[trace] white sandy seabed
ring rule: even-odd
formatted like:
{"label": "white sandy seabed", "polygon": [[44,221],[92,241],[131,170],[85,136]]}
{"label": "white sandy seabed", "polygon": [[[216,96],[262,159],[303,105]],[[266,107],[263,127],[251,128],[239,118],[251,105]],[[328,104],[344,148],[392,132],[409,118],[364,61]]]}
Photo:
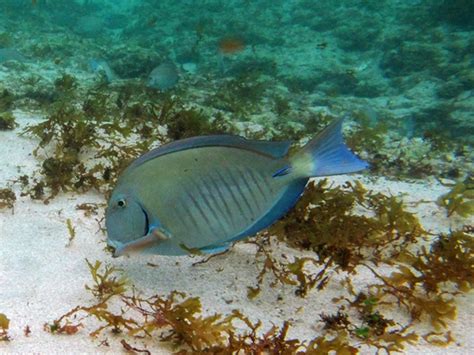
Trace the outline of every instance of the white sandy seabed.
{"label": "white sandy seabed", "polygon": [[[90,329],[81,329],[76,335],[53,335],[43,331],[43,325],[55,319],[77,305],[91,305],[94,299],[83,286],[92,280],[84,258],[91,261],[100,260],[124,269],[126,275],[140,291],[147,295],[158,294],[166,295],[173,290],[183,291],[189,295],[200,297],[205,314],[218,313],[228,314],[234,309],[239,309],[253,320],[262,320],[266,330],[273,324],[280,326],[284,320],[291,320],[293,325],[288,336],[309,339],[315,337],[322,325],[318,320],[321,312],[330,313],[336,309],[330,298],[340,294],[340,283],[332,282],[324,292],[313,291],[307,298],[296,297],[290,287],[264,287],[262,292],[254,301],[247,298],[247,286],[254,286],[259,269],[255,262],[254,246],[244,243],[237,244],[230,253],[198,266],[192,266],[196,259],[184,257],[143,256],[113,259],[104,250],[105,235],[99,230],[98,217],[85,217],[82,211],[76,211],[76,205],[85,202],[104,203],[102,197],[93,193],[79,195],[62,194],[46,205],[26,197],[20,197],[19,188],[14,186],[18,199],[13,210],[0,210],[0,312],[9,316],[11,341],[0,343],[0,353],[32,353],[41,354],[64,353],[120,353],[125,351],[117,338],[106,332],[97,339],[89,338]],[[0,132],[0,186],[4,187],[10,181],[23,174],[31,174],[39,162],[31,155],[38,142],[16,135],[20,130],[34,119],[22,116],[18,120],[20,127],[14,132]],[[474,292],[458,298],[458,319],[449,325],[457,342],[447,348],[439,348],[424,344],[406,347],[406,353],[415,354],[474,354]],[[336,183],[360,178],[371,189],[396,195],[403,194],[406,201],[434,200],[448,189],[435,182],[395,182],[382,178],[369,181],[359,175],[330,178]],[[433,202],[414,208],[425,228],[437,232],[456,227]],[[131,339],[129,343],[147,347],[154,354],[168,353],[172,350],[155,339],[145,343]],[[77,235],[69,247],[66,219],[71,219]],[[370,275],[362,272],[355,284],[361,286],[370,281]],[[300,254],[282,246],[278,246],[288,256]],[[98,346],[107,337],[110,347]],[[27,324],[31,330],[29,337],[23,334]],[[361,353],[373,353],[373,350],[361,349]],[[147,263],[158,264],[151,268]]]}

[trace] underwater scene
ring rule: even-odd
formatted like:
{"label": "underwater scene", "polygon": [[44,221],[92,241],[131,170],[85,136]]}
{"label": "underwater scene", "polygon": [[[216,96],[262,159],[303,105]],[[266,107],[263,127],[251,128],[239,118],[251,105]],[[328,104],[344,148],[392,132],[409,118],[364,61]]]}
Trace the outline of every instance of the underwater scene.
{"label": "underwater scene", "polygon": [[0,353],[291,354],[474,354],[474,71],[474,0],[181,0],[0,0]]}

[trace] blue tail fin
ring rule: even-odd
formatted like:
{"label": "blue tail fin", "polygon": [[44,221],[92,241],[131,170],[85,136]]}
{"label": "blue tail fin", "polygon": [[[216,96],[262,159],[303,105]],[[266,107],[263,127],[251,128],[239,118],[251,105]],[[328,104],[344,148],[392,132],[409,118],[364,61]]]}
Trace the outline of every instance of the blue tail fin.
{"label": "blue tail fin", "polygon": [[343,117],[334,121],[330,124],[314,138],[301,150],[294,155],[291,159],[293,169],[300,175],[305,177],[335,175],[356,172],[364,169],[368,167],[368,163],[360,159],[353,154],[343,142],[342,129]]}

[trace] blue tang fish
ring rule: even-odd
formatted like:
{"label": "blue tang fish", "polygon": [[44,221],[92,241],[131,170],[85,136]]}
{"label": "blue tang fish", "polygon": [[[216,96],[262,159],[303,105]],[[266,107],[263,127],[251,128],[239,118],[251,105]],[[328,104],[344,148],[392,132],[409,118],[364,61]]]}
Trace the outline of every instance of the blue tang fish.
{"label": "blue tang fish", "polygon": [[152,70],[148,77],[147,86],[151,88],[159,89],[161,91],[166,91],[172,88],[176,85],[179,80],[179,75],[178,70],[176,66],[173,62],[168,61],[161,64]]}
{"label": "blue tang fish", "polygon": [[27,60],[18,50],[11,48],[0,48],[0,63],[11,61],[26,62]]}
{"label": "blue tang fish", "polygon": [[90,67],[93,72],[99,74],[103,74],[109,83],[118,79],[119,78],[117,75],[104,59],[92,59],[88,62]]}
{"label": "blue tang fish", "polygon": [[149,152],[134,161],[121,175],[108,203],[106,214],[106,226],[108,234],[108,244],[115,249],[114,257],[135,252],[166,255],[183,255],[195,250],[210,254],[226,250],[231,243],[254,234],[270,225],[280,218],[298,201],[310,177],[349,173],[363,170],[369,165],[355,156],[344,144],[341,130],[343,119],[336,119],[299,151],[289,157],[290,142],[251,141],[237,136],[223,135],[195,137],[172,142]]}

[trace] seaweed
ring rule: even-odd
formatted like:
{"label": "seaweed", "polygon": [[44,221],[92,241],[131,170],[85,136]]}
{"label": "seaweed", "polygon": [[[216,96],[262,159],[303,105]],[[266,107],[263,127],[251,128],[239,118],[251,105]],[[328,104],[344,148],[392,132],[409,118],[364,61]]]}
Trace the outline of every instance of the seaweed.
{"label": "seaweed", "polygon": [[[202,305],[198,297],[188,297],[182,292],[174,291],[166,296],[156,295],[144,298],[139,296],[136,292],[129,293],[125,283],[111,292],[98,292],[97,289],[108,289],[110,284],[117,284],[117,280],[124,280],[123,276],[117,274],[121,270],[107,266],[101,271],[102,263],[97,261],[93,264],[87,261],[95,286],[86,288],[97,298],[97,302],[91,306],[77,306],[50,323],[46,323],[44,329],[50,333],[74,335],[84,327],[83,322],[90,317],[97,319],[101,324],[89,335],[96,337],[107,329],[118,335],[124,332],[137,339],[154,337],[174,345],[178,354],[203,353],[223,354],[228,353],[302,353],[309,351],[341,350],[351,354],[356,353],[356,348],[339,338],[333,340],[323,335],[312,340],[307,344],[297,339],[288,339],[288,334],[291,324],[286,321],[279,327],[275,325],[262,333],[260,321],[252,322],[247,316],[236,310],[228,315],[215,314],[207,316],[202,314]],[[119,311],[113,312],[108,305],[113,297],[120,304]],[[125,349],[137,351],[137,347],[121,338],[120,342]],[[239,322],[238,328],[234,322]]]}
{"label": "seaweed", "polygon": [[442,207],[446,209],[447,216],[450,217],[454,214],[458,215],[465,218],[472,216],[474,213],[474,183],[468,179],[465,181],[456,183],[451,190],[447,193],[441,196],[437,200],[437,204]]}
{"label": "seaweed", "polygon": [[348,314],[343,312],[339,309],[336,314],[331,314],[333,315],[322,313],[320,315],[321,320],[324,324],[324,329],[331,330],[336,330],[347,329],[350,323]]}
{"label": "seaweed", "polygon": [[70,93],[74,91],[74,89],[76,89],[78,85],[77,80],[74,76],[64,73],[61,77],[56,79],[54,83],[56,90],[62,93]]}
{"label": "seaweed", "polygon": [[258,248],[256,258],[257,262],[260,256],[264,256],[263,262],[263,266],[256,279],[257,283],[256,287],[247,287],[247,295],[249,299],[253,299],[259,295],[264,278],[267,273],[271,272],[274,277],[274,281],[271,283],[271,287],[275,287],[278,283],[290,285],[295,285],[298,283],[292,279],[287,268],[281,263],[274,258],[272,256],[271,252],[265,247],[269,242],[268,237],[264,239],[262,235],[261,237],[254,242]]}
{"label": "seaweed", "polygon": [[2,313],[0,313],[0,341],[7,341],[11,340],[10,335],[9,337],[8,333],[10,322],[9,318],[4,314]]}
{"label": "seaweed", "polygon": [[[315,183],[311,183],[294,209],[254,243],[258,245],[258,255],[264,255],[263,266],[257,277],[257,287],[249,287],[248,297],[253,298],[259,295],[266,274],[271,273],[273,277],[270,287],[280,284],[296,287],[295,294],[304,298],[313,287],[320,291],[328,284],[334,274],[346,273],[344,284],[352,299],[343,296],[333,299],[335,303],[346,302],[345,306],[333,315],[322,314],[321,319],[325,324],[324,330],[338,333],[336,338],[348,345],[360,342],[387,352],[403,350],[405,343],[416,343],[420,337],[435,345],[449,345],[453,340],[448,323],[456,317],[455,297],[461,293],[469,292],[474,286],[474,243],[471,236],[472,226],[432,238],[421,226],[415,216],[404,209],[402,201],[394,197],[368,191],[358,182],[345,184],[341,187],[328,188],[327,179]],[[314,251],[315,257],[288,259],[288,257],[276,258],[270,250],[270,235],[275,235],[289,246]],[[355,291],[350,279],[362,268],[369,270],[377,282],[365,285],[366,291]],[[399,324],[388,318],[382,312],[381,307],[404,312],[407,317],[405,323]],[[426,320],[433,330],[423,334],[415,330],[417,324]],[[376,270],[376,265],[392,271],[387,277]],[[357,310],[354,316],[340,310],[345,308]],[[354,207],[365,210],[368,214],[354,214]],[[305,268],[308,263],[317,267],[309,269]],[[428,239],[432,242],[428,248],[425,243]]]}
{"label": "seaweed", "polygon": [[[393,262],[383,261],[395,267],[388,277],[383,275],[368,264],[363,264],[375,277],[381,283],[366,284],[366,292],[355,292],[349,278],[346,279],[347,288],[353,297],[352,300],[345,298],[349,306],[358,310],[363,323],[357,330],[356,335],[367,340],[370,345],[387,350],[400,351],[400,346],[406,341],[413,343],[420,337],[419,332],[409,329],[416,329],[416,324],[426,319],[433,330],[420,336],[434,345],[446,346],[454,340],[448,328],[450,321],[456,318],[456,310],[455,297],[460,293],[470,292],[474,285],[474,260],[473,253],[474,243],[471,236],[461,230],[438,236],[431,244],[429,249],[422,245],[417,251],[407,250],[397,256]],[[393,328],[394,324],[390,319],[386,319],[376,307],[396,307],[405,310],[409,317],[405,324],[398,326],[398,330]],[[385,344],[389,338],[395,343],[387,349]]]}
{"label": "seaweed", "polygon": [[291,107],[288,99],[282,96],[275,96],[273,100],[274,100],[274,111],[280,116],[287,114]]}
{"label": "seaweed", "polygon": [[151,352],[145,349],[140,349],[131,345],[124,339],[123,338],[120,342],[124,348],[126,350],[131,353],[144,353],[148,355],[151,355]]}
{"label": "seaweed", "polygon": [[[394,257],[410,244],[416,241],[424,232],[416,217],[403,209],[403,203],[395,197],[367,191],[360,182],[347,183],[342,187],[329,189],[327,178],[316,182],[310,183],[307,187],[302,197],[293,210],[283,219],[278,222],[269,229],[269,233],[276,235],[292,247],[314,251],[318,257],[319,264],[336,265],[343,270],[351,272],[362,262],[369,260],[377,260],[383,257]],[[373,217],[351,213],[356,206],[372,212]],[[371,252],[366,252],[369,247]]]}
{"label": "seaweed", "polygon": [[[335,314],[320,314],[324,327],[321,334],[305,343],[297,339],[286,339],[290,323],[286,321],[280,327],[274,326],[264,333],[260,331],[261,321],[253,323],[238,310],[228,315],[215,314],[203,316],[200,299],[175,291],[166,296],[140,297],[134,289],[130,294],[127,280],[117,268],[97,262],[87,262],[94,284],[86,287],[98,301],[91,306],[78,306],[44,327],[52,333],[76,334],[83,326],[85,319],[92,317],[100,322],[99,327],[90,333],[94,338],[109,328],[115,335],[124,332],[137,339],[152,337],[157,333],[162,341],[171,342],[182,354],[198,352],[223,353],[299,352],[334,351],[350,354],[358,353],[358,344],[364,344],[379,351],[402,352],[406,344],[416,344],[421,338],[434,345],[444,346],[450,344],[454,338],[448,329],[449,323],[456,315],[455,296],[473,289],[474,281],[474,244],[470,227],[437,236],[428,249],[424,244],[418,245],[415,240],[426,235],[413,215],[403,210],[401,203],[392,197],[366,191],[360,183],[347,184],[342,188],[325,191],[326,180],[309,186],[310,192],[299,209],[308,217],[308,210],[301,206],[338,205],[342,208],[337,215],[328,207],[337,218],[350,213],[349,207],[359,204],[373,212],[372,225],[376,234],[360,236],[353,241],[338,239],[339,246],[348,248],[349,257],[342,264],[336,249],[321,253],[321,246],[332,242],[326,239],[323,243],[312,240],[302,245],[316,252],[316,257],[277,260],[269,249],[271,242],[267,233],[253,243],[257,245],[257,254],[264,257],[262,271],[257,278],[257,287],[249,289],[249,296],[256,297],[261,289],[264,275],[269,272],[275,275],[270,287],[282,283],[296,288],[295,293],[303,298],[312,288],[323,289],[334,271],[343,271],[347,274],[342,284],[349,295],[333,299],[334,304],[344,303]],[[364,290],[356,291],[351,280],[360,268],[365,268],[374,275],[376,282],[365,285]],[[402,324],[389,318],[382,312],[388,308],[399,312],[404,309],[408,319]],[[433,328],[422,334],[415,330],[418,324],[426,319]],[[349,220],[347,226],[356,236],[360,220]],[[383,275],[373,267],[382,264],[392,269],[389,275]],[[314,274],[305,267],[309,264],[321,267]],[[120,305],[114,313],[108,305],[113,300]],[[236,321],[245,324],[236,331]],[[126,342],[125,349],[138,348]],[[379,239],[378,233],[387,239]],[[324,208],[321,215],[324,219]]]}
{"label": "seaweed", "polygon": [[0,115],[0,131],[5,130],[11,130],[15,129],[18,125],[15,120],[15,118],[12,113],[7,111],[8,112],[1,112]]}
{"label": "seaweed", "polygon": [[[406,211],[398,198],[368,191],[359,182],[347,183],[341,187],[328,188],[327,178],[316,182],[310,183],[302,197],[293,210],[269,229],[266,235],[275,235],[291,247],[314,251],[315,258],[296,258],[292,261],[276,261],[265,247],[269,240],[261,238],[255,242],[259,247],[258,253],[264,257],[263,267],[257,278],[257,285],[261,284],[266,273],[271,272],[277,281],[283,284],[298,285],[297,294],[303,296],[316,285],[319,290],[330,280],[324,273],[331,268],[355,274],[357,268],[371,262],[375,264],[384,263],[391,265],[398,258],[406,256],[410,247],[415,245],[427,235],[414,215]],[[304,272],[304,266],[308,263],[323,267],[315,276]],[[355,207],[365,210],[366,214],[353,214]],[[249,296],[255,296],[259,287],[249,289]]]}
{"label": "seaweed", "polygon": [[117,277],[114,275],[121,271],[121,269],[106,265],[102,273],[101,271],[102,263],[97,261],[93,264],[86,259],[86,262],[89,268],[94,284],[91,286],[86,285],[86,289],[90,291],[95,297],[103,301],[115,295],[119,295],[126,291],[128,283],[128,281],[124,276]]}
{"label": "seaweed", "polygon": [[[359,297],[357,307],[358,312],[356,316],[362,322],[356,325],[352,319],[345,313],[340,310],[335,314],[332,315],[320,314],[321,320],[325,324],[324,329],[337,334],[335,338],[340,341],[345,340],[348,344],[354,342],[361,342],[375,348],[379,351],[383,349],[386,353],[397,352],[401,352],[404,348],[404,343],[416,344],[418,340],[418,335],[413,332],[407,332],[409,329],[400,328],[394,329],[395,323],[393,320],[387,319],[378,311],[372,310],[376,304],[375,298],[369,298]],[[354,346],[355,353],[359,353],[358,352]]]}
{"label": "seaweed", "polygon": [[165,121],[167,123],[168,131],[168,137],[175,140],[201,135],[220,133],[209,121],[203,114],[202,112],[190,109],[189,111],[185,109],[175,113]]}
{"label": "seaweed", "polygon": [[287,334],[290,328],[290,323],[285,320],[281,327],[273,326],[267,331],[261,335],[257,335],[262,325],[260,321],[253,323],[246,316],[235,310],[232,315],[237,319],[243,321],[247,329],[243,334],[230,333],[228,339],[229,345],[222,344],[218,349],[210,349],[210,351],[215,351],[224,355],[228,348],[232,353],[259,354],[265,353],[280,354],[289,354],[304,353],[306,347],[303,342],[298,339],[287,339]]}
{"label": "seaweed", "polygon": [[[221,344],[225,339],[224,333],[231,329],[230,321],[233,317],[229,316],[224,318],[220,315],[216,314],[205,317],[201,316],[201,304],[198,298],[194,297],[186,299],[184,294],[177,292],[173,292],[165,298],[155,297],[145,300],[140,300],[136,298],[130,298],[125,301],[133,308],[142,310],[145,315],[152,319],[154,318],[158,326],[169,328],[169,333],[161,337],[164,341],[170,341],[176,345],[185,344],[194,351],[202,351],[217,344]],[[145,318],[145,324],[149,323]]]}
{"label": "seaweed", "polygon": [[[415,253],[406,251],[398,258],[417,272],[413,273],[411,270],[401,269],[398,273],[402,273],[406,280],[410,280],[410,284],[414,286],[419,285],[422,290],[427,294],[436,294],[443,295],[442,288],[448,287],[447,283],[454,287],[455,292],[467,292],[474,287],[474,257],[472,253],[474,246],[474,241],[470,235],[463,230],[452,231],[448,234],[440,234],[431,244],[429,249],[423,246]],[[391,279],[396,280],[399,274],[393,274]]]}
{"label": "seaweed", "polygon": [[0,90],[0,112],[8,111],[12,109],[14,101],[15,101],[15,97],[11,92],[6,89],[2,89],[4,90]]}
{"label": "seaweed", "polygon": [[263,96],[268,84],[258,78],[258,75],[242,75],[232,79],[224,81],[217,91],[209,100],[208,104],[214,107],[231,112],[243,119],[249,114],[257,110],[263,98]]}
{"label": "seaweed", "polygon": [[96,90],[92,89],[87,92],[81,106],[84,115],[91,117],[98,121],[108,119],[109,111],[107,106],[108,102],[107,101],[109,97],[108,93],[104,92],[100,90]]}
{"label": "seaweed", "polygon": [[269,273],[273,276],[273,280],[270,284],[270,287],[274,287],[279,284],[286,285],[296,286],[295,295],[301,297],[305,297],[315,286],[319,289],[323,288],[328,279],[324,276],[327,265],[319,272],[316,274],[309,273],[306,269],[307,264],[311,264],[319,266],[319,262],[313,258],[309,257],[302,257],[304,258],[295,257],[292,261],[288,261],[286,255],[284,260],[277,260],[273,255],[271,251],[268,247],[271,243],[269,239],[269,235],[265,233],[265,235],[260,235],[258,239],[252,243],[258,246],[256,257],[256,261],[263,265],[256,279],[256,286],[252,287],[248,286],[247,298],[252,299],[259,295],[265,276]]}
{"label": "seaweed", "polygon": [[[45,191],[44,191],[46,186],[44,182],[40,181],[35,181],[34,186],[26,192],[22,192],[22,196],[24,196],[28,195],[34,200],[42,200],[45,196]],[[49,199],[48,199],[44,201],[46,202],[44,203],[48,203]],[[26,189],[27,186],[23,187]]]}
{"label": "seaweed", "polygon": [[98,213],[98,211],[99,205],[95,203],[81,203],[83,204],[76,205],[76,210],[80,210],[85,212],[84,213],[85,217],[90,217],[93,215],[97,215]]}
{"label": "seaweed", "polygon": [[95,316],[99,321],[108,321],[107,325],[96,330],[97,334],[107,327],[112,327],[115,332],[119,333],[122,326],[127,326],[129,322],[119,316],[116,316],[107,310],[107,301],[116,295],[120,295],[126,291],[128,283],[127,279],[121,275],[116,276],[120,269],[106,265],[103,271],[101,269],[102,263],[97,261],[93,264],[86,260],[93,282],[92,286],[86,285],[85,288],[100,302],[90,307],[78,306],[51,323],[44,323],[44,331],[59,334],[66,334],[71,335],[77,333],[83,325],[80,321],[73,322],[68,318],[80,312],[85,312],[91,316]]}
{"label": "seaweed", "polygon": [[75,238],[76,236],[76,232],[75,228],[72,224],[71,218],[70,220],[69,217],[66,221],[66,225],[68,232],[69,236],[67,246],[70,246]]}
{"label": "seaweed", "polygon": [[357,347],[349,344],[349,334],[343,330],[339,332],[338,331],[337,336],[320,336],[313,339],[309,342],[306,348],[307,353],[312,354],[328,354],[333,352],[338,354],[349,355],[354,354],[358,354],[359,352]]}
{"label": "seaweed", "polygon": [[3,188],[1,189],[0,190],[0,209],[7,208],[13,209],[16,200],[16,196],[14,192],[9,188]]}
{"label": "seaweed", "polygon": [[26,338],[27,337],[31,334],[31,329],[29,325],[26,325],[23,332]]}
{"label": "seaweed", "polygon": [[157,96],[157,94],[140,86],[129,84],[114,89],[114,94],[97,89],[91,89],[84,95],[79,95],[76,81],[66,74],[55,83],[59,94],[49,109],[49,113],[44,121],[27,127],[23,133],[40,139],[34,154],[38,159],[42,159],[40,178],[35,180],[33,187],[24,187],[24,194],[41,199],[47,203],[59,193],[70,191],[83,192],[94,189],[107,195],[122,170],[135,158],[147,151],[158,141],[163,142],[198,135],[226,132],[230,128],[217,118],[211,124],[201,111],[184,105],[179,99],[166,95]]}
{"label": "seaweed", "polygon": [[[105,174],[107,167],[118,174],[117,162],[120,156],[115,151],[120,149],[114,145],[105,147],[108,142],[108,138],[103,132],[115,131],[122,134],[128,134],[116,121],[102,120],[103,116],[98,108],[94,109],[87,105],[80,108],[71,104],[66,100],[58,100],[51,108],[50,114],[45,121],[25,129],[24,133],[38,137],[40,141],[34,152],[35,156],[39,157],[39,150],[49,150],[52,145],[53,155],[43,159],[41,172],[42,178],[35,186],[40,187],[43,192],[46,187],[52,191],[45,201],[47,202],[61,191],[86,191],[92,188],[100,189],[111,182],[111,180],[106,181],[102,178]],[[97,160],[104,156],[110,159],[106,162],[97,162],[91,165],[85,162],[90,159],[84,159],[87,153],[95,149]],[[29,194],[41,198],[43,194],[29,191]],[[68,85],[66,90],[71,90],[74,88]],[[131,152],[127,150],[123,155]]]}
{"label": "seaweed", "polygon": [[373,155],[378,153],[380,149],[384,144],[384,139],[388,132],[388,128],[385,122],[380,121],[373,123],[369,120],[371,119],[365,115],[356,113],[356,120],[359,125],[360,126],[347,137],[346,142],[348,146],[357,151],[367,151]]}

